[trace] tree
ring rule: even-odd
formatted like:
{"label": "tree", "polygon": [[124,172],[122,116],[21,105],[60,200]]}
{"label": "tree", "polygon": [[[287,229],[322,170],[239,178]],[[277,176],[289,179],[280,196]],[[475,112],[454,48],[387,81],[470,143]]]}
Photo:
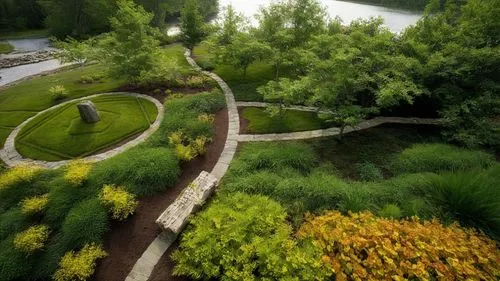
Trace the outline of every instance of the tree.
{"label": "tree", "polygon": [[182,34],[182,39],[185,46],[191,50],[197,44],[201,42],[206,35],[205,29],[205,25],[204,20],[200,12],[198,0],[186,0],[183,8],[181,11],[181,20],[180,27]]}

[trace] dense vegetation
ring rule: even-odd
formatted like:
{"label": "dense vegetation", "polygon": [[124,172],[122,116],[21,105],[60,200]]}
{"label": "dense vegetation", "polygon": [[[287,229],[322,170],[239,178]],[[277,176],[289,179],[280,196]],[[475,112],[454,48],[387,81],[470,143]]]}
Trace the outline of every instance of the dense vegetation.
{"label": "dense vegetation", "polygon": [[[0,29],[13,30],[21,30],[26,28],[33,29],[48,27],[52,35],[62,38],[66,36],[79,37],[86,37],[104,32],[109,31],[110,27],[109,18],[115,14],[119,0],[79,0],[75,1],[63,0],[24,0],[20,1],[2,0],[0,3]],[[136,2],[154,15],[153,25],[163,28],[170,17],[178,17],[185,1],[181,0],[163,1],[165,0],[137,0]],[[200,11],[203,16],[207,18],[216,14],[218,10],[218,0],[200,0]]]}
{"label": "dense vegetation", "polygon": [[[333,116],[324,116],[342,128],[356,124],[364,118],[378,114],[403,114],[430,117],[442,116],[447,128],[445,134],[450,141],[470,146],[486,145],[497,146],[499,139],[498,111],[500,100],[498,88],[500,27],[495,19],[500,7],[498,1],[470,0],[466,2],[451,0],[445,3],[435,0],[429,4],[423,17],[414,27],[408,27],[400,36],[383,27],[382,19],[356,20],[346,27],[336,20],[327,20],[326,13],[316,0],[277,2],[262,9],[257,16],[259,23],[255,28],[248,27],[244,18],[229,7],[215,32],[208,41],[210,58],[195,49],[195,55],[199,55],[203,66],[213,69],[230,83],[238,99],[265,100],[281,105],[300,104],[314,105],[333,112]],[[241,76],[234,72],[239,69]]]}

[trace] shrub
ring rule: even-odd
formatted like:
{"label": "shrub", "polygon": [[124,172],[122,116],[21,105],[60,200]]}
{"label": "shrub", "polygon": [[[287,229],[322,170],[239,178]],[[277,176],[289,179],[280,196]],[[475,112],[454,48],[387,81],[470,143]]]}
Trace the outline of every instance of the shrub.
{"label": "shrub", "polygon": [[498,263],[500,256],[495,242],[472,230],[462,228],[455,224],[445,227],[435,220],[422,223],[415,218],[410,220],[393,220],[382,218],[377,218],[368,212],[344,216],[338,212],[328,212],[321,216],[307,218],[307,222],[301,226],[297,236],[301,238],[307,238],[311,237],[323,248],[324,254],[323,259],[333,270],[336,274],[336,280],[479,280],[495,280],[499,278]]}
{"label": "shrub", "polygon": [[165,148],[135,148],[124,153],[101,162],[95,166],[91,175],[92,184],[102,186],[105,184],[115,184],[125,186],[128,191],[140,196],[149,195],[174,185],[177,181],[180,174],[179,162],[178,159],[171,149]]}
{"label": "shrub", "polygon": [[87,179],[88,176],[92,168],[92,164],[88,162],[80,160],[72,160],[68,165],[64,177],[67,181],[73,185],[78,186],[82,185]]}
{"label": "shrub", "polygon": [[48,194],[45,194],[40,196],[36,196],[24,199],[20,204],[21,204],[21,210],[23,214],[28,214],[28,215],[32,214],[41,213],[45,208],[48,202]]}
{"label": "shrub", "polygon": [[193,159],[197,156],[196,149],[195,151],[191,145],[176,144],[174,149],[177,156],[180,159],[187,162]]}
{"label": "shrub", "polygon": [[31,254],[31,253],[44,247],[44,245],[49,235],[49,230],[47,226],[43,225],[36,225],[38,226],[33,226],[22,232],[17,234],[13,242],[14,247],[18,250],[27,254]]}
{"label": "shrub", "polygon": [[67,98],[69,95],[67,91],[64,86],[60,85],[58,85],[51,87],[49,90],[52,100],[59,100]]}
{"label": "shrub", "polygon": [[358,172],[360,180],[365,181],[378,181],[383,179],[383,176],[381,170],[374,164],[370,162],[364,162],[359,164],[358,165],[357,163],[356,168]]}
{"label": "shrub", "polygon": [[107,256],[107,253],[103,250],[101,246],[94,244],[87,244],[78,252],[70,251],[63,256],[59,264],[59,269],[54,273],[53,278],[56,281],[68,281],[79,280],[83,281],[91,277],[94,272],[96,265],[97,260]]}
{"label": "shrub", "polygon": [[88,243],[94,242],[95,243],[101,243],[104,235],[108,229],[108,221],[107,212],[100,203],[97,198],[95,199],[89,199],[81,202],[71,209],[65,219],[62,226],[63,240],[65,245],[70,245],[73,247],[80,247]]}
{"label": "shrub", "polygon": [[135,196],[129,193],[122,187],[116,187],[112,185],[105,185],[99,197],[101,201],[105,206],[109,208],[112,214],[112,219],[125,220],[128,216],[133,214],[139,202],[135,198]]}
{"label": "shrub", "polygon": [[205,145],[210,140],[203,136],[198,136],[195,140],[188,139],[186,135],[181,131],[177,131],[169,135],[169,143],[173,146],[177,156],[184,161],[189,161],[195,158],[199,155],[204,155],[206,151]]}
{"label": "shrub", "polygon": [[85,75],[81,76],[78,82],[82,84],[89,84],[96,83],[101,81],[105,78],[105,74],[103,73],[96,73],[89,75]]}
{"label": "shrub", "polygon": [[0,190],[5,189],[18,184],[28,182],[32,180],[42,169],[37,166],[25,165],[21,165],[10,169],[6,172],[0,175]]}
{"label": "shrub", "polygon": [[387,218],[392,218],[397,219],[402,217],[402,213],[400,209],[397,205],[391,204],[387,204],[380,210],[379,211],[379,216]]}
{"label": "shrub", "polygon": [[202,122],[204,122],[208,123],[213,124],[215,120],[215,116],[212,114],[203,113],[203,114],[198,115],[197,119]]}
{"label": "shrub", "polygon": [[197,279],[246,280],[325,280],[329,274],[320,260],[318,248],[308,241],[296,241],[291,238],[291,227],[286,224],[286,214],[279,204],[262,196],[251,196],[238,193],[229,196],[220,197],[213,202],[210,207],[191,220],[189,229],[183,233],[179,249],[172,256],[176,264],[174,275],[186,275]]}
{"label": "shrub", "polygon": [[33,260],[39,255],[28,255],[14,248],[13,245],[14,236],[11,236],[3,240],[0,240],[0,281],[25,280],[32,280],[33,264]]}
{"label": "shrub", "polygon": [[0,241],[8,236],[21,231],[29,227],[29,222],[27,216],[21,212],[20,208],[14,208],[0,215]]}
{"label": "shrub", "polygon": [[494,160],[493,156],[485,152],[466,149],[444,144],[417,144],[407,149],[396,156],[391,165],[394,172],[399,173],[437,172],[444,171],[450,171],[463,170],[477,168],[484,168],[493,164]]}
{"label": "shrub", "polygon": [[193,148],[197,155],[204,155],[206,152],[206,144],[212,140],[202,136],[200,136],[198,137],[190,143],[190,146]]}
{"label": "shrub", "polygon": [[268,169],[279,170],[285,168],[293,168],[300,172],[305,174],[311,171],[314,167],[318,166],[318,160],[315,152],[308,146],[302,143],[250,143],[244,145],[241,150],[237,159],[232,164],[231,172],[236,174],[241,173],[247,173],[255,171]]}
{"label": "shrub", "polygon": [[206,88],[211,85],[211,81],[212,81],[210,78],[203,75],[199,75],[201,76],[192,76],[188,78],[185,84],[186,87],[193,88]]}
{"label": "shrub", "polygon": [[479,228],[486,232],[495,238],[500,240],[500,165],[497,165],[485,171],[470,171],[450,173],[428,177],[423,188],[423,192],[427,197],[429,201],[433,203],[444,212],[445,219],[459,220],[462,224]]}

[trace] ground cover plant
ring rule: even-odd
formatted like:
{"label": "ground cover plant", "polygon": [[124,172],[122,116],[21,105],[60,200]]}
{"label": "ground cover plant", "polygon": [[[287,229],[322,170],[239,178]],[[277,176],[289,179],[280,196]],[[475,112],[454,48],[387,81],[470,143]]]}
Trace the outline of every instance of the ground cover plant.
{"label": "ground cover plant", "polygon": [[6,54],[11,52],[15,49],[14,48],[11,44],[7,43],[0,43],[0,54]]}
{"label": "ground cover plant", "polygon": [[[71,280],[75,278],[88,278],[92,273],[97,259],[103,256],[102,250],[103,236],[109,229],[109,219],[124,219],[133,213],[138,198],[165,190],[176,183],[181,169],[178,155],[168,141],[169,136],[180,129],[194,139],[202,135],[211,139],[213,132],[213,124],[198,116],[210,116],[225,106],[224,97],[218,90],[212,92],[183,96],[179,95],[166,101],[166,116],[159,129],[148,141],[115,157],[103,161],[81,170],[72,165],[56,170],[46,170],[33,167],[22,167],[8,170],[0,175],[0,280],[50,279]],[[28,256],[13,246],[16,235],[38,224],[47,225],[49,233],[41,251],[37,250]],[[72,265],[81,262],[83,266],[76,270]],[[175,110],[184,115],[170,114]],[[89,249],[100,249],[92,254]]]}
{"label": "ground cover plant", "polygon": [[95,123],[87,123],[81,119],[75,102],[63,106],[38,116],[24,127],[16,139],[16,148],[23,156],[33,159],[52,161],[85,157],[139,133],[147,129],[156,120],[157,108],[152,102],[142,98],[133,97],[122,95],[110,95],[88,99],[94,103],[99,113],[101,120]]}
{"label": "ground cover plant", "polygon": [[247,107],[241,110],[242,114],[242,118],[244,118],[248,121],[246,133],[255,133],[259,134],[272,133],[280,133],[302,131],[314,130],[326,128],[334,125],[332,125],[319,118],[315,112],[311,112],[294,110],[286,110],[279,114],[274,116],[272,115],[264,108]]}

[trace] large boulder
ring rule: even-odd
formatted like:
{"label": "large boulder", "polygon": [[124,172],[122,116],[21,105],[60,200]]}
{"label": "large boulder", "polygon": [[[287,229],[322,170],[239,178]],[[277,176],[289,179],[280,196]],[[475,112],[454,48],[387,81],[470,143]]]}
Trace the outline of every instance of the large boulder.
{"label": "large boulder", "polygon": [[92,102],[87,100],[79,103],[76,105],[79,111],[81,119],[87,123],[94,123],[100,121],[100,116],[95,106]]}

